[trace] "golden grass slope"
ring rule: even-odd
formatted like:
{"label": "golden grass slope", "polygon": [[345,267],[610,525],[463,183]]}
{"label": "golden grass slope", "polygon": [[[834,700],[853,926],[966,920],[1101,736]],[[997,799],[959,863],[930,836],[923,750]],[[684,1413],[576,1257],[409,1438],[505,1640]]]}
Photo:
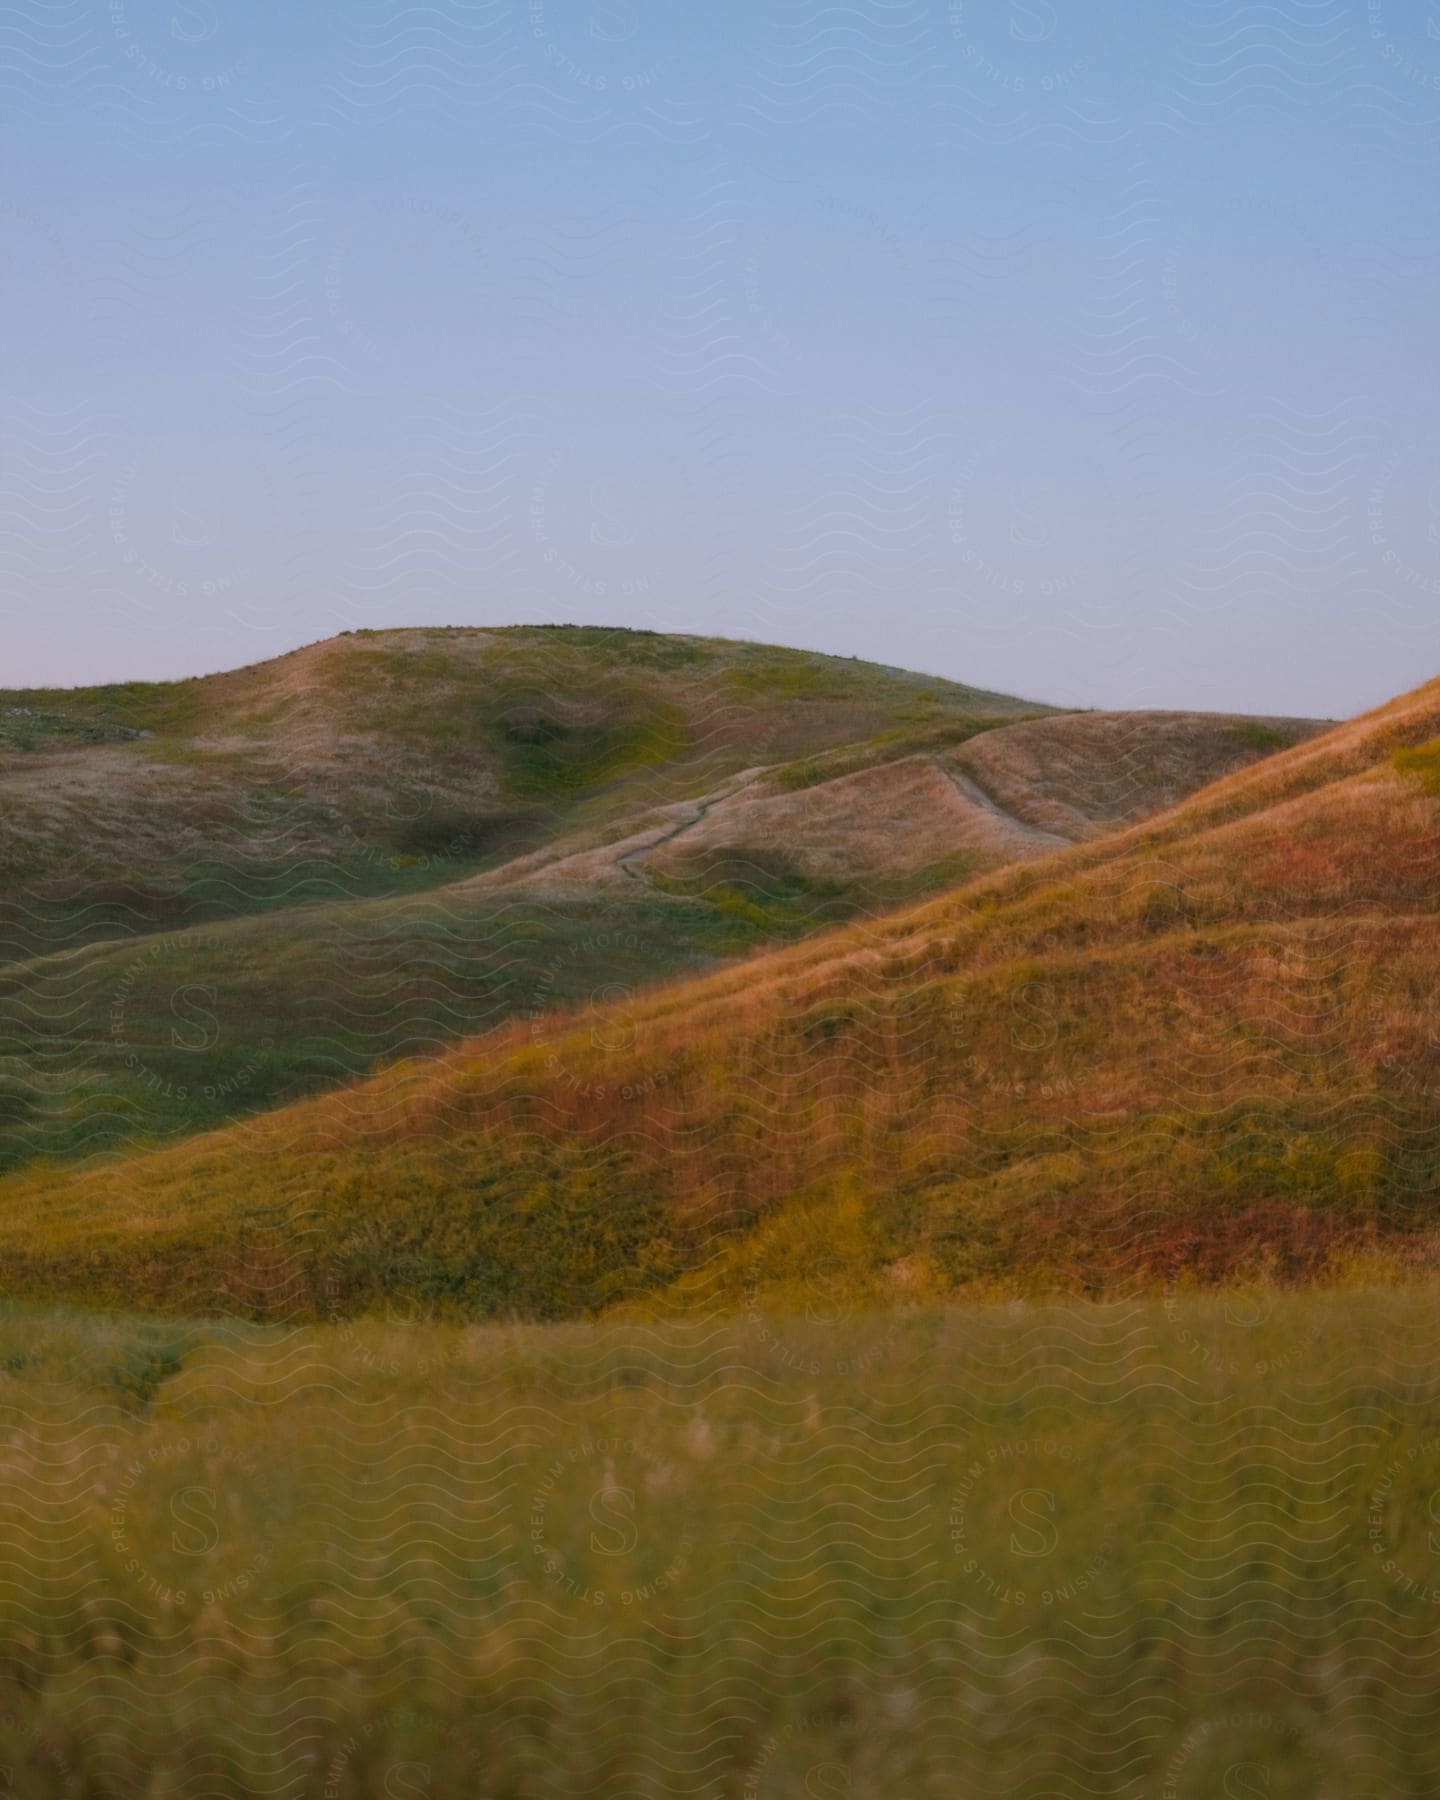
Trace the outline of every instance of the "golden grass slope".
{"label": "golden grass slope", "polygon": [[171,1150],[68,1178],[41,1174],[7,1182],[0,1198],[0,1241],[13,1287],[182,1307],[340,1314],[406,1291],[457,1311],[555,1316],[627,1306],[703,1308],[794,1302],[822,1258],[831,1284],[868,1298],[1058,1286],[1087,1290],[1205,1279],[1333,1277],[1369,1257],[1393,1266],[1429,1261],[1439,1158],[1440,1008],[1436,985],[1440,804],[1425,784],[1428,749],[1398,768],[1395,753],[1440,734],[1440,682],[1219,783],[1150,824],[981,881],[915,910],[825,935],[711,976],[584,1014],[531,1016],[449,1053]]}
{"label": "golden grass slope", "polygon": [[[1010,862],[1050,853],[1122,808],[1141,813],[1316,726],[1174,715],[1023,715],[1022,702],[873,665],[756,645],[582,628],[355,633],[225,677],[0,700],[0,861],[0,1169],[125,1154],[318,1093],[398,1058],[433,1054],[505,1020],[699,970],[816,928],[885,911]],[[1006,779],[1013,814],[981,785]],[[994,738],[982,763],[966,762],[981,737]]]}

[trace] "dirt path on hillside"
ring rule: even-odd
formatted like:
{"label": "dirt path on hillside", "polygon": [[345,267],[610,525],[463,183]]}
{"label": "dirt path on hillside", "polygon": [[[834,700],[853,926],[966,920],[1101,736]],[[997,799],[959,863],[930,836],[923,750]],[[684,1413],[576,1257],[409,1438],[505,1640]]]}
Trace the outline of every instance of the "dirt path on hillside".
{"label": "dirt path on hillside", "polygon": [[[793,818],[793,795],[760,793],[757,815],[755,791],[775,769],[759,765],[743,771],[706,795],[665,806],[662,821],[610,844],[570,850],[551,847],[472,880],[506,887],[520,881],[538,885],[555,884],[571,890],[607,885],[623,877],[664,896],[668,892],[646,866],[652,857],[688,834],[698,832],[713,813],[736,806],[735,839],[740,846],[782,842],[798,832],[794,848],[813,851],[831,829],[842,837],[855,820],[844,817],[826,819],[824,807],[813,820]],[[963,804],[964,815],[991,834],[975,841],[993,857],[1009,858],[1072,845],[1071,839],[1032,825],[1008,812],[970,776],[946,767],[937,757],[912,757],[835,778],[843,785],[881,780],[888,770],[925,767],[930,780],[941,777],[942,789],[930,791],[930,807],[950,793]],[[885,809],[885,798],[851,798],[867,817],[868,845],[861,862],[871,874],[892,860],[908,867],[905,852],[897,843],[893,860],[885,852],[886,823],[913,850],[918,823],[913,808],[920,796],[901,784]],[[714,834],[701,834],[703,842],[714,848]],[[771,818],[765,800],[775,801],[775,816]]]}
{"label": "dirt path on hillside", "polygon": [[692,814],[650,841],[625,851],[615,859],[615,864],[629,876],[653,886],[653,882],[638,865],[656,851],[701,823],[714,807],[753,787],[769,770],[764,766],[741,772],[734,786],[711,794],[689,804],[695,808]]}
{"label": "dirt path on hillside", "polygon": [[948,778],[962,798],[994,817],[1019,836],[1031,842],[1054,847],[1073,847],[1073,840],[1056,833],[1034,826],[1006,811],[968,775],[947,767],[937,760],[936,765]]}

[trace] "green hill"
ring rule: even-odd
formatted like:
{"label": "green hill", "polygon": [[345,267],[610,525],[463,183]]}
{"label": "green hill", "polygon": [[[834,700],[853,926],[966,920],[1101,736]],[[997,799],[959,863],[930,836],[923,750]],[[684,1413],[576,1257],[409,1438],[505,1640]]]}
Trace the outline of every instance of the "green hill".
{"label": "green hill", "polygon": [[189,683],[7,698],[0,708],[1,857],[15,870],[0,912],[0,1170],[45,1158],[97,1158],[262,1111],[521,1017],[630,992],[844,920],[867,916],[1149,813],[1209,779],[1315,729],[1314,724],[1170,714],[1059,714],[979,690],[854,661],[716,640],[559,628],[352,634],[250,669]]}
{"label": "green hill", "polygon": [[8,872],[0,924],[0,959],[15,960],[85,942],[310,901],[409,892],[488,866],[580,827],[595,827],[706,789],[756,763],[779,764],[899,729],[966,731],[1050,709],[934,678],[818,654],[745,643],[586,627],[356,631],[236,672],[171,683],[132,683],[88,689],[0,691],[0,866]]}
{"label": "green hill", "polygon": [[662,1311],[802,1304],[821,1246],[829,1284],[854,1301],[1059,1287],[1088,1291],[1196,1280],[1335,1279],[1358,1267],[1426,1267],[1437,1173],[1435,962],[1437,801],[1428,786],[1440,713],[1440,683],[1230,775],[1148,823],[1029,859],[916,908],[862,921],[706,977],[568,1014],[532,1013],[458,1049],[185,1145],[85,1174],[15,1177],[0,1191],[0,1238],[17,1288],[174,1306],[310,1313],[364,1309],[400,1292],[461,1313],[559,1316],[641,1305]]}
{"label": "green hill", "polygon": [[[961,743],[973,733],[1049,709],[931,677],[772,646],[614,630],[559,627],[355,632],[241,671],[184,682],[0,695],[0,1113],[0,1168],[38,1156],[85,1156],[212,1124],[354,1076],[380,1061],[429,1053],[501,1019],[694,968],[803,928],[816,901],[802,885],[769,908],[713,906],[630,879],[603,895],[566,884],[492,892],[466,883],[550,844],[574,852],[650,826],[668,831],[665,808],[753,771],[883,739]],[[832,917],[860,901],[831,887]]]}

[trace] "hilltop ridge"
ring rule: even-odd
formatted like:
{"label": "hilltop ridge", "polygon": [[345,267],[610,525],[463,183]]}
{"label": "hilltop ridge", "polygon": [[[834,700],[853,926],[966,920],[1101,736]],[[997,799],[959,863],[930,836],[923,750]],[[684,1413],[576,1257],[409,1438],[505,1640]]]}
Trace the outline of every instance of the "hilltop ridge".
{"label": "hilltop ridge", "polygon": [[734,967],[579,1014],[533,1014],[450,1052],[177,1148],[85,1175],[16,1177],[0,1191],[0,1237],[17,1280],[43,1292],[124,1293],[194,1310],[207,1302],[280,1313],[379,1305],[397,1280],[435,1306],[553,1317],[620,1307],[665,1310],[797,1303],[821,1243],[833,1287],[853,1300],[1250,1278],[1329,1279],[1359,1266],[1426,1267],[1433,1255],[1440,1047],[1434,938],[1440,834],[1440,681],[1239,770],[1149,820],[965,883],[921,905],[833,930]]}
{"label": "hilltop ridge", "polygon": [[686,975],[845,919],[860,919],[1160,808],[1205,781],[1319,729],[1315,723],[1167,714],[1063,714],[956,682],[770,646],[597,629],[528,627],[351,633],[242,670],[189,682],[31,694],[0,710],[0,863],[0,1170],[35,1160],[108,1156],[289,1102],[400,1058],[426,1056],[505,1020]]}

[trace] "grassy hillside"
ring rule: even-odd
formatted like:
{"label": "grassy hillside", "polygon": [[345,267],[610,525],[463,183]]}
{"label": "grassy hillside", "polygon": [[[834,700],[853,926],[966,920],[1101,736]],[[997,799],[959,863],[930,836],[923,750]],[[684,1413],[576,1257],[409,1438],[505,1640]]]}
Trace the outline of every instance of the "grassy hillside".
{"label": "grassy hillside", "polygon": [[248,669],[188,681],[68,690],[0,690],[0,866],[7,874],[0,914],[0,959],[22,960],[58,947],[320,899],[412,892],[494,864],[581,826],[597,826],[706,789],[752,764],[785,762],[892,731],[949,727],[959,737],[985,723],[1043,713],[1046,708],[934,678],[818,654],[722,640],[578,627],[352,632]]}
{"label": "grassy hillside", "polygon": [[[26,722],[25,747],[0,753],[0,785],[45,807],[6,813],[0,836],[38,863],[3,889],[14,932],[0,970],[0,1168],[128,1151],[273,1107],[522,1016],[631,991],[842,920],[873,914],[1140,814],[1314,726],[1165,714],[1020,716],[1021,702],[868,664],[718,641],[569,630],[360,633],[236,674],[193,683],[46,695],[0,713]],[[63,851],[67,872],[36,873]],[[1050,830],[1022,816],[1050,809]]]}
{"label": "grassy hillside", "polygon": [[582,1014],[530,1016],[462,1049],[186,1145],[86,1174],[14,1177],[0,1189],[0,1245],[17,1289],[173,1306],[307,1314],[363,1309],[400,1290],[456,1311],[560,1316],[615,1307],[701,1310],[804,1301],[820,1245],[832,1285],[851,1302],[1061,1286],[1081,1290],[1264,1276],[1303,1281],[1357,1267],[1428,1267],[1440,1154],[1435,940],[1440,802],[1433,790],[1440,682],[1240,772],[1147,825],[998,874],[917,909],[829,934],[723,973]]}
{"label": "grassy hillside", "polygon": [[[546,860],[604,848],[619,836],[669,831],[668,809],[757,768],[877,739],[961,742],[974,733],[1047,709],[946,681],[844,659],[757,645],[588,628],[356,632],[251,668],[191,682],[0,694],[0,1161],[0,1169],[38,1157],[84,1157],[223,1122],[368,1071],[375,1063],[428,1053],[512,1015],[585,1000],[744,952],[882,897],[883,885],[692,898],[663,891],[634,867],[605,895],[564,884],[491,892],[468,881],[552,842]],[[949,864],[927,880],[921,870],[904,892],[927,891],[950,874]]]}
{"label": "grassy hillside", "polygon": [[400,1795],[615,1800],[682,1793],[727,1800],[924,1795],[937,1800],[1211,1800],[1244,1793],[1276,1800],[1419,1800],[1440,1790],[1434,1695],[1440,1669],[1427,1506],[1440,1475],[1433,1297],[1362,1293],[1236,1301],[1177,1296],[1149,1305],[920,1309],[858,1319],[815,1301],[810,1319],[754,1313],[721,1326],[460,1328],[402,1320],[283,1330],[16,1311],[0,1322],[6,1477],[0,1497],[5,1579],[0,1586],[0,1761],[8,1791],[31,1800],[205,1795],[212,1800],[391,1800]]}

